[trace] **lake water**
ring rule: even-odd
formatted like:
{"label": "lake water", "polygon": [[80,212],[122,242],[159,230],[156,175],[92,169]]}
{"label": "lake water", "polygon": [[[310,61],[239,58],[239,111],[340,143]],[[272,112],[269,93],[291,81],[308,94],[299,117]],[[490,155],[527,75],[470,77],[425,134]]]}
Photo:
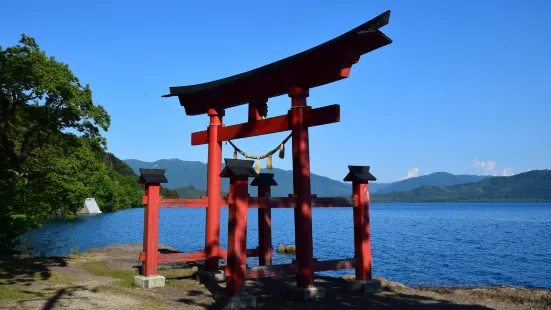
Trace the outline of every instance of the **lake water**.
{"label": "lake water", "polygon": [[[373,274],[412,286],[506,285],[551,288],[551,204],[373,204],[371,208],[373,267]],[[33,231],[25,235],[34,254],[55,255],[65,255],[75,250],[84,251],[93,248],[116,244],[142,242],[143,230],[143,209],[131,209],[114,213],[83,217],[70,221],[49,221],[39,230]],[[353,237],[352,210],[348,208],[315,208],[313,212],[314,256],[319,259],[353,258]],[[176,248],[180,251],[196,251],[204,246],[205,209],[161,209],[159,242]],[[274,249],[279,244],[294,244],[293,209],[274,209],[272,213]],[[257,209],[249,209],[248,248],[257,247]],[[227,235],[227,209],[222,209],[221,224],[221,244],[226,249]],[[274,264],[290,263],[294,256],[274,253]],[[353,270],[324,273],[338,276]],[[248,264],[256,264],[258,260],[251,258]]]}

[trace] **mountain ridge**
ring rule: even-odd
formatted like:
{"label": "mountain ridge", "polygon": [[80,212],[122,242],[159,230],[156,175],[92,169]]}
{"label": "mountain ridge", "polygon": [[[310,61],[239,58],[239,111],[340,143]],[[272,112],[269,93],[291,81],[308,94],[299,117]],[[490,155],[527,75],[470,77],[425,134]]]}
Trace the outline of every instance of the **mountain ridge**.
{"label": "mountain ridge", "polygon": [[430,174],[415,177],[402,180],[391,183],[380,190],[376,193],[388,193],[398,191],[404,191],[411,190],[423,185],[442,186],[447,186],[477,182],[490,177],[491,176],[485,176],[469,175],[465,174],[457,175],[445,172],[435,172]]}
{"label": "mountain ridge", "polygon": [[[139,168],[159,168],[166,169],[166,175],[169,182],[166,187],[177,191],[182,195],[205,195],[207,179],[207,165],[199,161],[186,161],[175,158],[170,159],[162,159],[152,162],[148,162],[135,159],[128,159],[124,160],[137,174]],[[487,178],[483,176],[455,175],[443,172],[437,172],[429,175],[413,178],[392,183],[386,183],[372,182],[369,187],[372,194],[378,193],[386,188],[395,184],[399,184],[400,188],[413,189],[418,181],[412,179],[418,178],[427,184],[446,185],[449,183],[456,184],[465,183],[463,177],[482,178]],[[350,196],[352,191],[351,184],[312,173],[311,177],[312,193],[322,196],[330,197],[333,196]],[[274,173],[276,182],[278,182],[278,186],[273,187],[272,192],[272,196],[286,196],[293,192],[292,183],[292,171],[276,168],[270,170],[261,168],[261,172]],[[222,179],[222,192],[227,192],[229,188],[229,183],[228,179]],[[436,178],[446,175],[452,181],[440,182],[431,180],[431,178]],[[248,189],[252,195],[256,194],[256,190],[253,186]],[[347,174],[346,167],[343,167],[343,176]]]}
{"label": "mountain ridge", "polygon": [[402,202],[406,203],[419,202],[531,202],[551,202],[551,170],[534,170],[507,177],[490,177],[477,182],[447,186],[438,186],[424,185],[408,191],[397,191],[389,193],[378,193],[371,195],[372,202]]}

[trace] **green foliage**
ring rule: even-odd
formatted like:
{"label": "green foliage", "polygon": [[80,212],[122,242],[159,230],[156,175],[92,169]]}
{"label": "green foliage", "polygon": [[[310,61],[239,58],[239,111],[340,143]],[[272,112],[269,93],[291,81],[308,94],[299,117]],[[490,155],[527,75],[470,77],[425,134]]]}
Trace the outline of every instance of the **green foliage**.
{"label": "green foliage", "polygon": [[375,194],[371,196],[373,202],[551,202],[551,170],[535,170],[508,177],[493,177],[477,182],[444,187],[438,186],[422,186],[409,191],[399,191],[386,194]]}
{"label": "green foliage", "polygon": [[171,189],[169,189],[162,187],[160,189],[160,195],[164,198],[178,198],[180,197],[178,191]]}
{"label": "green foliage", "polygon": [[132,169],[131,167],[111,153],[102,151],[102,159],[105,164],[110,168],[114,170],[118,173],[124,176],[129,176],[136,177],[136,175]]}
{"label": "green foliage", "polygon": [[66,64],[47,56],[39,47],[33,38],[23,35],[19,45],[4,49],[0,46],[0,234],[0,252],[10,251],[16,245],[20,235],[39,226],[38,220],[48,218],[72,218],[82,206],[85,198],[94,197],[103,211],[111,211],[140,205],[143,191],[131,169],[111,154],[104,151],[106,143],[100,131],[107,131],[110,124],[110,117],[102,106],[93,104],[91,88],[87,85],[82,85]]}
{"label": "green foliage", "polygon": [[97,276],[111,277],[121,280],[116,283],[116,285],[124,287],[134,287],[134,276],[138,275],[137,271],[131,270],[124,270],[112,269],[107,267],[101,262],[95,261],[87,262],[82,265],[82,268],[91,274]]}
{"label": "green foliage", "polygon": [[206,191],[197,189],[193,186],[185,186],[183,187],[179,187],[174,189],[178,194],[180,198],[197,198],[202,196],[206,196]]}

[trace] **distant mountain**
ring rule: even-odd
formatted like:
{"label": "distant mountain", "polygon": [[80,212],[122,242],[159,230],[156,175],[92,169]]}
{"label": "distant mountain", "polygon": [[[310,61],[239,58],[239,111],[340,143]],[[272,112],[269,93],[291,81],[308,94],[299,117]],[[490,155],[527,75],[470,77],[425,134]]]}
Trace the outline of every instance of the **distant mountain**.
{"label": "distant mountain", "polygon": [[199,190],[192,186],[185,186],[183,187],[179,187],[172,189],[178,193],[179,198],[195,198],[203,196],[207,196],[205,190]]}
{"label": "distant mountain", "polygon": [[[113,154],[109,152],[101,151],[102,160],[107,166],[111,168],[118,173],[122,175],[127,177],[131,177],[135,176],[137,181],[139,174],[124,161],[123,161],[118,158]],[[178,192],[168,189],[164,186],[161,186],[160,189],[161,195],[166,198],[178,198]],[[136,182],[133,186],[137,188],[143,193],[144,186],[139,184]]]}
{"label": "distant mountain", "polygon": [[373,202],[551,202],[551,170],[535,170],[508,177],[492,177],[477,182],[443,187],[441,186],[430,186],[426,185],[407,191],[375,194],[371,196]]}
{"label": "distant mountain", "polygon": [[487,176],[465,175],[456,175],[444,172],[436,172],[431,174],[407,179],[392,183],[379,190],[377,193],[388,193],[396,191],[407,191],[423,186],[447,186],[470,183],[477,182],[489,177]]}
{"label": "distant mountain", "polygon": [[[207,164],[195,161],[185,161],[178,159],[164,159],[153,162],[146,162],[134,159],[129,159],[124,161],[137,173],[139,173],[139,168],[155,168],[166,169],[166,176],[168,180],[167,188],[176,189],[181,195],[185,193],[193,193],[189,186],[201,192],[199,196],[203,195],[206,188],[207,180]],[[311,174],[311,179],[312,193],[322,196],[351,196],[351,184],[321,176],[315,174]],[[278,186],[272,188],[272,196],[287,196],[293,192],[292,177],[292,171],[275,168],[271,170],[262,169],[261,172],[273,173]],[[373,193],[387,185],[383,183],[370,183],[370,192]],[[228,192],[229,188],[229,179],[222,179],[222,192]],[[255,187],[250,187],[249,191],[252,195],[256,195],[257,191]],[[347,172],[347,167],[343,166],[343,179]],[[179,189],[183,187],[188,187],[185,189]],[[186,195],[185,197],[191,197]]]}

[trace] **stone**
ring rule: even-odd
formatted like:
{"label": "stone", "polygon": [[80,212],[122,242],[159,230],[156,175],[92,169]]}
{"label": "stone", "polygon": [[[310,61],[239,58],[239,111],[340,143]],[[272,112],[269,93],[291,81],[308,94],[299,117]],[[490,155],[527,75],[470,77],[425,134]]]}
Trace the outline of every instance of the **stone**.
{"label": "stone", "polygon": [[165,277],[160,275],[144,276],[139,275],[134,277],[135,279],[135,285],[142,288],[155,288],[164,287],[165,285]]}
{"label": "stone", "polygon": [[289,286],[289,295],[291,299],[299,301],[304,301],[327,297],[326,296],[326,291],[325,289],[320,287],[316,287],[302,288],[294,286]]}
{"label": "stone", "polygon": [[217,282],[217,283],[226,281],[225,273],[222,270],[210,271],[201,270],[197,272],[196,271],[195,276],[197,281],[202,282]]}
{"label": "stone", "polygon": [[360,280],[350,279],[348,280],[347,280],[349,284],[349,288],[354,291],[358,291],[367,294],[372,294],[377,293],[381,291],[381,281],[380,281],[376,279],[370,280]]}
{"label": "stone", "polygon": [[252,308],[256,308],[257,303],[256,302],[256,297],[252,295],[248,294],[240,294],[242,295],[230,296],[230,297],[223,295],[216,296],[216,304],[223,307],[225,309],[239,309]]}

